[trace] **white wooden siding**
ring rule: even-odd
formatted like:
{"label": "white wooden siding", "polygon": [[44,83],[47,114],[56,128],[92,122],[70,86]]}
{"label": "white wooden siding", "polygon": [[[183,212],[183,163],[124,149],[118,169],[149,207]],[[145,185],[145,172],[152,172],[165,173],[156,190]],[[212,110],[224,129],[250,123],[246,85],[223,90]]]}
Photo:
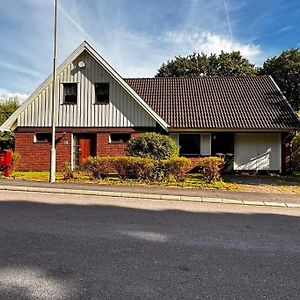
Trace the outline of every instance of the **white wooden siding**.
{"label": "white wooden siding", "polygon": [[235,134],[234,157],[234,170],[266,170],[281,171],[281,135],[274,133],[237,133]]}
{"label": "white wooden siding", "polygon": [[[101,65],[99,65],[85,50],[75,61],[67,65],[57,76],[57,116],[56,125],[60,127],[130,127],[141,126],[152,127],[156,126],[156,122],[111,76]],[[21,127],[51,127],[51,88],[52,84],[50,82],[24,110],[19,116],[17,120],[17,125]],[[110,100],[109,104],[95,104],[95,96],[94,83],[98,82],[109,82],[110,86]],[[63,82],[78,82],[78,100],[76,105],[68,104],[63,104]],[[79,69],[77,65],[80,60],[86,63],[85,69]]]}

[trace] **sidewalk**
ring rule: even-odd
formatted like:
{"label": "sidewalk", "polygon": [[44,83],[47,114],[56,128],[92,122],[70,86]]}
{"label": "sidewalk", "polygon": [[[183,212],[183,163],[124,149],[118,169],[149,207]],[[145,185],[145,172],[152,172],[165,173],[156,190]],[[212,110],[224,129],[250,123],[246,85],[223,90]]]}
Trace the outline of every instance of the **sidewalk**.
{"label": "sidewalk", "polygon": [[41,192],[65,194],[95,195],[104,196],[151,199],[162,200],[194,201],[220,203],[253,205],[268,206],[291,207],[300,207],[300,195],[279,194],[267,193],[258,193],[240,192],[216,190],[209,190],[193,188],[173,188],[152,186],[134,186],[90,184],[68,183],[54,183],[31,181],[0,179],[0,190],[15,190],[33,192]]}

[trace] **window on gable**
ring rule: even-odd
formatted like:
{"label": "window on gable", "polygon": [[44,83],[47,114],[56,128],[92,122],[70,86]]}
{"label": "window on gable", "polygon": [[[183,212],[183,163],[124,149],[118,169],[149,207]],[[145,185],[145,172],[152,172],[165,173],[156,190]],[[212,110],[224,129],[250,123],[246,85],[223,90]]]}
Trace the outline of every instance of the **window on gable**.
{"label": "window on gable", "polygon": [[64,90],[64,103],[69,104],[77,104],[77,96],[78,84],[76,83],[65,83],[63,84]]}
{"label": "window on gable", "polygon": [[37,143],[50,143],[52,139],[52,134],[50,133],[36,133],[34,138],[34,142]]}
{"label": "window on gable", "polygon": [[100,103],[107,104],[109,103],[109,83],[95,83],[95,93],[96,103]]}
{"label": "window on gable", "polygon": [[180,151],[180,155],[200,155],[201,151],[200,144],[200,134],[179,134],[179,141]]}
{"label": "window on gable", "polygon": [[113,143],[127,143],[130,139],[131,138],[131,134],[129,133],[111,133],[110,136],[110,142]]}

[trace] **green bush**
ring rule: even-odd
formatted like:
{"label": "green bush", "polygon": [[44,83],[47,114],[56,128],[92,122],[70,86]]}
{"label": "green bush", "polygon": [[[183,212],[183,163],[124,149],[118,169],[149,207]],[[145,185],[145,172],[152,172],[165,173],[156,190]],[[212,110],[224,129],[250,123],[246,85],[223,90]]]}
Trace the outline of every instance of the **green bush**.
{"label": "green bush", "polygon": [[149,180],[151,176],[151,174],[154,168],[154,161],[148,158],[134,157],[129,157],[123,156],[125,157],[117,157],[113,158],[113,164],[114,168],[122,180],[130,179],[145,180]]}
{"label": "green bush", "polygon": [[298,132],[295,136],[292,141],[292,167],[294,171],[299,171],[300,169],[300,132]]}
{"label": "green bush", "polygon": [[221,179],[221,175],[220,174],[222,169],[224,165],[224,159],[217,157],[203,157],[199,159],[198,164],[199,167],[205,179],[205,181],[209,183],[217,181]]}
{"label": "green bush", "polygon": [[93,179],[102,179],[106,178],[111,171],[112,169],[112,158],[108,157],[90,157],[92,156],[88,157],[84,165],[84,169],[89,176]]}
{"label": "green bush", "polygon": [[192,161],[190,159],[183,157],[179,157],[175,158],[170,158],[172,159],[162,161],[165,174],[165,178],[169,181],[170,177],[176,179],[174,180],[179,181],[181,182],[185,180],[187,176],[187,174],[191,169],[192,165]]}
{"label": "green bush", "polygon": [[21,157],[22,156],[18,153],[20,152],[16,152],[16,151],[12,153],[12,161],[11,172],[14,172],[19,166],[20,161]]}
{"label": "green bush", "polygon": [[74,172],[72,171],[71,164],[71,163],[67,161],[63,163],[62,168],[63,179],[66,180],[73,179],[74,177]]}
{"label": "green bush", "polygon": [[8,149],[14,149],[15,140],[13,132],[5,132],[1,133],[0,131],[0,148],[1,150]]}
{"label": "green bush", "polygon": [[146,158],[157,160],[169,159],[175,157],[179,156],[179,148],[174,140],[168,136],[155,133],[146,133],[130,140],[127,145],[126,149],[126,153],[130,156]]}
{"label": "green bush", "polygon": [[167,160],[155,160],[147,158],[121,156],[119,157],[88,157],[84,166],[84,168],[88,175],[93,179],[104,179],[111,172],[115,171],[121,180],[133,179],[141,181],[168,181],[172,180],[177,181],[183,181],[186,179],[188,171],[190,171],[192,164],[190,159],[182,157],[183,158],[174,158]]}

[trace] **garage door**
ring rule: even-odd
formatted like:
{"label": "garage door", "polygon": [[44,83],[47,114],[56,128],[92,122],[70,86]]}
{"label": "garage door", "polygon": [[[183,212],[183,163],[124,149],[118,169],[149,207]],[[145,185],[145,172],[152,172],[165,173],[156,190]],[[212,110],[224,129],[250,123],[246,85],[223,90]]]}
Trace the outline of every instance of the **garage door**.
{"label": "garage door", "polygon": [[258,134],[250,133],[248,134],[242,133],[235,134],[234,159],[234,170],[264,170],[281,171],[281,134],[270,134],[266,133]]}

